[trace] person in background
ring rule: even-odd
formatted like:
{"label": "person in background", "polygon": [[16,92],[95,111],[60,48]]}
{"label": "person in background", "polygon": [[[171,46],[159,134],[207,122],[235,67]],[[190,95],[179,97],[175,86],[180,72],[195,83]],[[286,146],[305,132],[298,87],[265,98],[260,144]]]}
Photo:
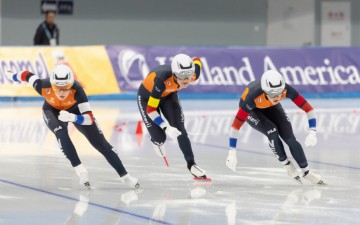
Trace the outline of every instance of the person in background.
{"label": "person in background", "polygon": [[56,24],[55,22],[56,14],[54,11],[47,11],[45,15],[45,21],[44,21],[40,24],[36,30],[36,32],[34,38],[34,45],[47,45],[54,46],[59,45],[59,29]]}

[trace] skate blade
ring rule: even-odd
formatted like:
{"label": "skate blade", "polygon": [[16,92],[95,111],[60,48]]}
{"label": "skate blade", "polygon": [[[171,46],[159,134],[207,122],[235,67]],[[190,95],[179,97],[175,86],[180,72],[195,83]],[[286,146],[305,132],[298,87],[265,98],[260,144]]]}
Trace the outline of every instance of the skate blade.
{"label": "skate blade", "polygon": [[320,181],[315,185],[320,186],[325,186],[323,187],[329,186],[329,185],[321,180],[322,181]]}
{"label": "skate blade", "polygon": [[200,177],[193,177],[193,180],[198,181],[210,182],[213,180],[211,178],[207,177],[203,178],[203,177],[198,178]]}
{"label": "skate blade", "polygon": [[91,190],[91,187],[89,182],[85,182],[84,185],[87,190]]}
{"label": "skate blade", "polygon": [[301,178],[299,176],[295,176],[297,177],[294,177],[294,179],[297,183],[302,185],[303,184]]}
{"label": "skate blade", "polygon": [[167,167],[169,167],[169,164],[165,155],[163,158]]}

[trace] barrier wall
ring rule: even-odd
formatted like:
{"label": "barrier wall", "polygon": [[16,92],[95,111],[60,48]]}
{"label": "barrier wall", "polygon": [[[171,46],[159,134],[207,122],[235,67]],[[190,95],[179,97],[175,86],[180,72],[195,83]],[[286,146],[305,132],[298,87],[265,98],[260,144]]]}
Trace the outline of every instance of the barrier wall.
{"label": "barrier wall", "polygon": [[[28,106],[18,105],[18,107],[2,108],[0,111],[0,155],[19,155],[52,153],[63,154],[59,150],[58,144],[53,133],[47,128],[41,115],[41,106]],[[140,123],[142,127],[142,133],[137,133],[138,126],[141,119],[140,114],[134,106],[134,110],[125,112],[116,108],[92,105],[94,113],[107,140],[117,149],[122,152],[131,151],[137,151],[145,143],[150,144],[150,139],[144,123]],[[347,136],[346,141],[331,142],[333,148],[346,149],[353,149],[354,140],[358,139],[358,135],[360,130],[360,107],[356,106],[348,106],[352,101],[344,100],[348,102],[340,108],[316,107],[317,119],[317,135],[319,143],[326,143],[332,139]],[[192,110],[185,110],[185,126],[188,133],[191,138],[192,143],[211,145],[224,145],[224,152],[226,149],[226,144],[228,140],[229,130],[233,121],[236,110],[232,109]],[[268,145],[268,139],[249,125],[244,125],[239,134],[242,138],[237,141],[243,149],[261,149]],[[298,140],[304,140],[308,131],[308,126],[307,117],[297,108],[288,108],[286,111]],[[72,140],[80,155],[84,153],[94,155],[99,155],[81,133],[70,123],[68,129]],[[255,143],[250,139],[256,134],[259,139]],[[215,106],[220,105],[223,101],[215,101]],[[124,107],[119,104],[118,108]],[[220,144],[219,140],[224,140]],[[320,149],[325,147],[320,145]],[[323,154],[328,154],[325,150]],[[315,105],[319,105],[318,101]]]}
{"label": "barrier wall", "polygon": [[152,68],[162,64],[169,64],[172,57],[178,53],[184,53],[200,58],[203,64],[202,73],[199,79],[193,86],[181,91],[191,97],[207,98],[212,97],[226,97],[239,96],[250,81],[260,78],[262,73],[269,69],[276,69],[282,73],[286,81],[306,96],[321,97],[360,97],[360,77],[359,73],[360,65],[360,48],[284,48],[278,49],[266,48],[214,47],[168,47],[156,46],[152,47],[140,46],[86,46],[82,47],[0,47],[0,96],[5,98],[37,97],[37,93],[30,87],[9,84],[4,75],[4,71],[9,70],[17,71],[28,70],[38,74],[42,78],[48,77],[51,70],[57,64],[64,63],[70,66],[74,71],[76,79],[80,81],[88,95],[100,99],[133,98],[142,80]]}

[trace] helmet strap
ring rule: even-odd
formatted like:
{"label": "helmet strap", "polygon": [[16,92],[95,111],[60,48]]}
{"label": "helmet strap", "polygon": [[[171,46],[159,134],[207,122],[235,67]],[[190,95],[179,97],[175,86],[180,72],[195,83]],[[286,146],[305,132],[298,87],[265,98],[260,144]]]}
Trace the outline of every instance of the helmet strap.
{"label": "helmet strap", "polygon": [[175,83],[178,85],[179,85],[177,81],[178,79],[176,75],[174,74],[173,73]]}

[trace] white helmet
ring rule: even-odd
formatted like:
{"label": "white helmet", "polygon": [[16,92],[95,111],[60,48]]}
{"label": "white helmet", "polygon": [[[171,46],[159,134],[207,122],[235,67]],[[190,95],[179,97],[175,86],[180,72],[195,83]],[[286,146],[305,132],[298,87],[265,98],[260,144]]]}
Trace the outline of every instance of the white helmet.
{"label": "white helmet", "polygon": [[57,65],[53,70],[50,76],[50,82],[52,86],[55,91],[59,91],[61,89],[69,89],[73,86],[74,82],[74,76],[72,71],[68,66],[64,65]]}
{"label": "white helmet", "polygon": [[261,87],[264,92],[271,97],[273,97],[281,95],[285,88],[285,81],[283,77],[278,71],[274,70],[269,70],[265,72],[264,73],[261,78]]}
{"label": "white helmet", "polygon": [[195,70],[195,66],[192,59],[187,55],[183,54],[177,54],[172,60],[171,66],[172,72],[177,78],[181,80],[190,79],[193,77]]}

